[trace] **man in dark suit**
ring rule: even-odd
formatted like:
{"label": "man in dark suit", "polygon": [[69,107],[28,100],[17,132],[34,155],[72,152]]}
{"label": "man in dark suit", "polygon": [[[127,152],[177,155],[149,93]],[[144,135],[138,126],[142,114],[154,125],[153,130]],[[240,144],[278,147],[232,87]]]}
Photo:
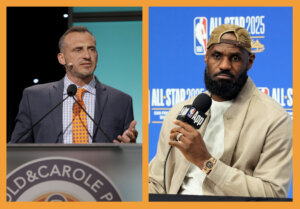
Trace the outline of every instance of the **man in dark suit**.
{"label": "man in dark suit", "polygon": [[[65,77],[59,81],[30,87],[25,89],[23,95],[16,120],[16,124],[10,142],[14,143],[18,142],[23,143],[82,143],[105,142],[123,143],[135,142],[138,134],[135,128],[136,122],[133,118],[132,100],[130,96],[118,90],[101,83],[94,75],[98,57],[95,38],[89,30],[82,26],[74,26],[65,32],[60,39],[59,44],[60,53],[57,55],[59,63],[65,67],[66,73]],[[78,92],[84,92],[80,96],[76,94],[76,98],[83,106],[95,121],[98,127],[94,124],[90,118],[78,107],[79,114],[76,114],[74,109],[76,105],[72,97],[67,98],[63,103],[39,123],[30,131],[24,136],[22,136],[28,129],[48,112],[52,108],[61,101],[68,96],[67,89],[70,84],[74,84],[78,87]],[[86,136],[86,140],[78,141],[74,139],[76,134]],[[79,121],[80,129],[81,133],[77,133],[76,126],[74,121]],[[104,133],[97,128],[101,127],[104,131]]]}

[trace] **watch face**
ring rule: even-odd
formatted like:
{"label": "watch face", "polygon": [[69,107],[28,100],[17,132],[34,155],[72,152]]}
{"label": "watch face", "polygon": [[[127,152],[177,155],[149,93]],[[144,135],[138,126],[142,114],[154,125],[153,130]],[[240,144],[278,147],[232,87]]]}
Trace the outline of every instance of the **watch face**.
{"label": "watch face", "polygon": [[206,162],[206,167],[210,169],[211,168],[213,167],[213,163],[211,161],[207,161],[209,162]]}

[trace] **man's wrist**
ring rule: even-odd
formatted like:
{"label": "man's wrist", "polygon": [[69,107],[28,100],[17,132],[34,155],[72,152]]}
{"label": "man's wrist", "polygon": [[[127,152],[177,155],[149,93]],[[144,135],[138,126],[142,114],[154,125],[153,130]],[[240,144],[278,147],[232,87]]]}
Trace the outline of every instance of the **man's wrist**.
{"label": "man's wrist", "polygon": [[212,170],[213,169],[215,165],[217,160],[215,159],[217,158],[212,157],[211,156],[208,160],[204,161],[203,165],[201,169],[204,173],[208,175]]}

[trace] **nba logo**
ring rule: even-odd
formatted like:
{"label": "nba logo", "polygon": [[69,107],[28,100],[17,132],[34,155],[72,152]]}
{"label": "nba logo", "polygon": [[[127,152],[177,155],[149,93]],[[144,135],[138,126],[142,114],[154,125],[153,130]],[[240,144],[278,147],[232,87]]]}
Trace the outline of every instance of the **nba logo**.
{"label": "nba logo", "polygon": [[196,111],[196,110],[193,106],[188,113],[188,117],[191,118],[192,118],[192,117]]}
{"label": "nba logo", "polygon": [[268,95],[270,95],[270,93],[269,88],[265,87],[258,87],[259,90],[264,93]]}
{"label": "nba logo", "polygon": [[194,53],[197,55],[204,55],[206,54],[207,42],[208,38],[207,31],[207,18],[205,17],[197,17],[195,18],[194,19]]}

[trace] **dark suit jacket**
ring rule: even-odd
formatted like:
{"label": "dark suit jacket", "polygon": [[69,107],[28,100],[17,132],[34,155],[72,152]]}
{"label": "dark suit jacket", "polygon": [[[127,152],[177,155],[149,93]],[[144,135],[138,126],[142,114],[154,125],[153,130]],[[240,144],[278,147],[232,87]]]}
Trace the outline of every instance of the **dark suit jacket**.
{"label": "dark suit jacket", "polygon": [[[130,123],[133,119],[133,115],[132,100],[130,96],[118,90],[101,83],[96,78],[96,95],[95,114],[94,119],[97,123],[111,139],[116,139],[117,135],[121,135],[128,128]],[[61,81],[38,85],[26,88],[23,93],[23,97],[20,104],[18,114],[16,118],[16,124],[12,134],[10,143],[15,143],[18,138],[53,107],[63,100],[64,79],[60,80]],[[18,143],[63,143],[63,138],[62,105],[57,108],[45,118],[31,131],[22,138]],[[109,142],[100,130],[94,125],[93,142]]]}

